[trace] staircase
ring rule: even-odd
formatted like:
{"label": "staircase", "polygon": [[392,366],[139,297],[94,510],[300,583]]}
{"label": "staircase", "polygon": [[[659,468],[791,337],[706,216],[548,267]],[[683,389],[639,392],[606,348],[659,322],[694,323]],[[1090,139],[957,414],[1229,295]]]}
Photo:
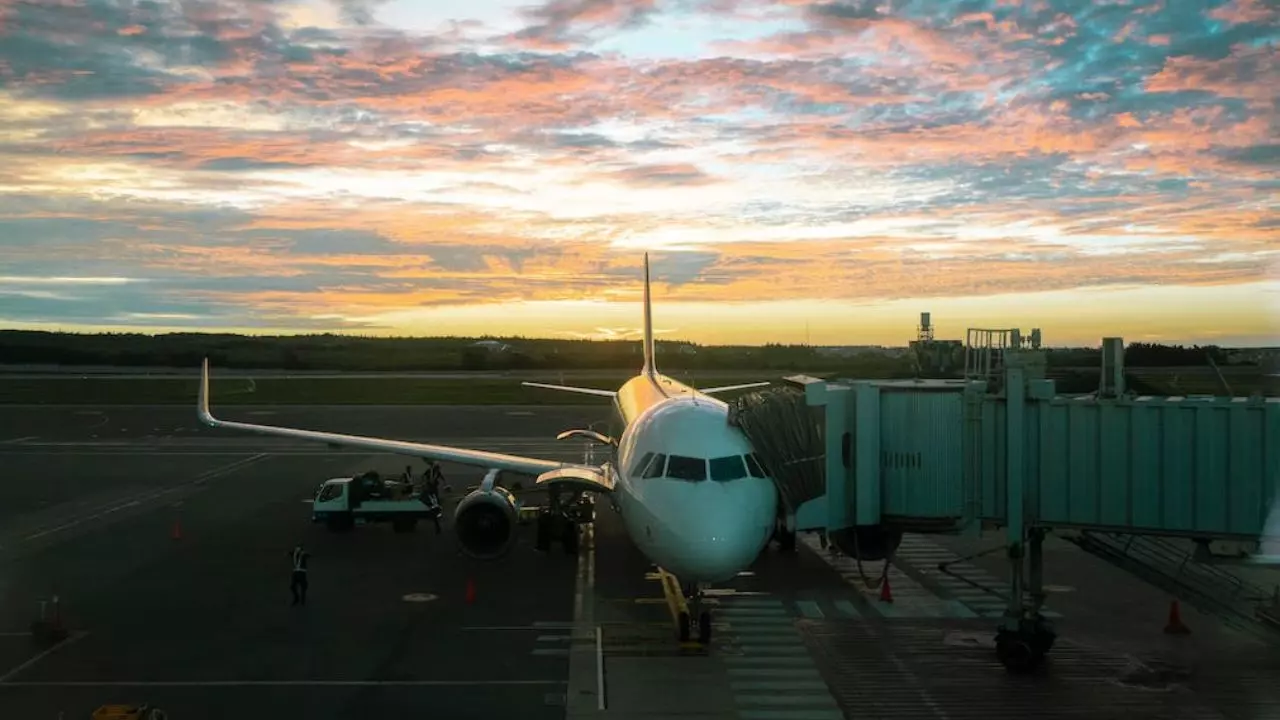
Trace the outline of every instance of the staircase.
{"label": "staircase", "polygon": [[1194,546],[1189,541],[1142,535],[1093,531],[1081,531],[1060,536],[1086,551],[1171,594],[1201,611],[1217,617],[1233,627],[1280,644],[1280,603],[1274,590],[1268,590],[1248,582],[1219,566],[1202,563],[1194,559]]}

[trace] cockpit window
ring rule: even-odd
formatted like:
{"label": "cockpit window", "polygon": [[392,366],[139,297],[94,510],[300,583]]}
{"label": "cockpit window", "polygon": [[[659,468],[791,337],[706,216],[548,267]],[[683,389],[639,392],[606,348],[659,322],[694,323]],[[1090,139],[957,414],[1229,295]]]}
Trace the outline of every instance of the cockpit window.
{"label": "cockpit window", "polygon": [[645,478],[653,478],[662,477],[665,469],[667,457],[663,454],[658,453],[654,456],[653,460],[646,469],[641,477]]}
{"label": "cockpit window", "polygon": [[646,452],[632,467],[630,474],[633,477],[641,477],[643,472],[651,460],[654,453],[650,452]]}
{"label": "cockpit window", "polygon": [[709,460],[711,480],[721,482],[729,481],[747,477],[747,471],[743,461],[743,457],[738,455],[723,457]]}
{"label": "cockpit window", "polygon": [[701,458],[695,458],[672,455],[668,464],[666,476],[673,479],[692,481],[702,481],[707,479],[707,465],[705,460]]}
{"label": "cockpit window", "polygon": [[754,453],[746,454],[745,458],[748,469],[753,477],[764,478],[767,476]]}

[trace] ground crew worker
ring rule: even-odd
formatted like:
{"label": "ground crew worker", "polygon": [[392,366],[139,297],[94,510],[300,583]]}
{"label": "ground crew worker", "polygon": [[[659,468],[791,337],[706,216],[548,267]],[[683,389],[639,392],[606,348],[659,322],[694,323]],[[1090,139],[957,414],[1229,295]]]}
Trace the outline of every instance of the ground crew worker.
{"label": "ground crew worker", "polygon": [[439,518],[442,513],[442,509],[439,498],[440,488],[443,476],[438,464],[432,460],[427,460],[428,467],[424,474],[424,486],[422,494],[428,499],[428,504],[434,508],[433,520],[438,535],[442,532]]}
{"label": "ground crew worker", "polygon": [[292,569],[290,586],[293,597],[292,605],[305,605],[308,585],[307,568],[309,553],[304,550],[301,545],[296,545],[291,552]]}

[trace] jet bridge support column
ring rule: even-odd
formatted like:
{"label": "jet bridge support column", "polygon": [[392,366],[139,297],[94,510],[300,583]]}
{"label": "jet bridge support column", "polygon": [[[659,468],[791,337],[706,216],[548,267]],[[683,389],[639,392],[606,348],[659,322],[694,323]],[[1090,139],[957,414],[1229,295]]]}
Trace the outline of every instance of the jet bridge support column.
{"label": "jet bridge support column", "polygon": [[[1057,637],[1050,624],[1039,612],[1043,597],[1042,576],[1042,546],[1044,531],[1038,527],[1027,528],[1025,523],[1028,470],[1026,459],[1026,374],[1022,367],[1012,364],[1005,368],[1004,384],[1006,493],[1006,538],[1009,562],[1010,590],[1005,615],[996,635],[996,648],[999,659],[1009,671],[1022,672],[1038,668]],[[1026,547],[1030,543],[1030,588],[1025,587]],[[1032,600],[1029,608],[1026,599],[1028,589]]]}

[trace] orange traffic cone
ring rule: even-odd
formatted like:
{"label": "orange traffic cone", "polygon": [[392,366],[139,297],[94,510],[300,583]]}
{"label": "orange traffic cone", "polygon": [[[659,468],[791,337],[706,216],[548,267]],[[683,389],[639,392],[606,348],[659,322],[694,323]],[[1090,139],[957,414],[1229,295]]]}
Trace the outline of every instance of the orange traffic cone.
{"label": "orange traffic cone", "polygon": [[469,578],[466,585],[465,602],[469,604],[474,602],[476,598],[476,588],[473,580]]}
{"label": "orange traffic cone", "polygon": [[171,538],[174,540],[182,540],[182,534],[180,518],[174,520],[171,531]]}
{"label": "orange traffic cone", "polygon": [[890,585],[889,574],[884,575],[879,598],[880,602],[892,603],[893,599]]}
{"label": "orange traffic cone", "polygon": [[1183,622],[1180,613],[1180,606],[1178,600],[1174,599],[1171,603],[1169,611],[1167,623],[1164,629],[1165,634],[1170,634],[1181,635],[1190,634],[1190,630]]}

